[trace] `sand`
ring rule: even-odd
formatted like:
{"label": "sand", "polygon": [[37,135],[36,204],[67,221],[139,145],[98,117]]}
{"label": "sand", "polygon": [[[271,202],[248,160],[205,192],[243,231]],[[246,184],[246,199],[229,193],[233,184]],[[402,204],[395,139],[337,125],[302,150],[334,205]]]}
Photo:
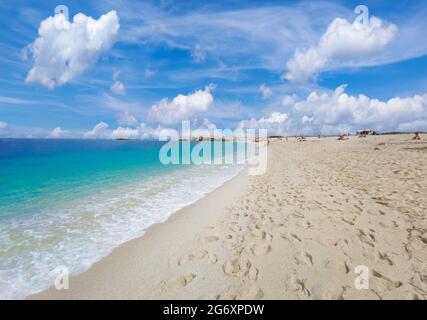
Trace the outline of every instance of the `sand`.
{"label": "sand", "polygon": [[[70,278],[70,290],[59,290],[52,288],[28,298],[33,299],[427,299],[427,136],[421,141],[411,141],[408,134],[362,138],[352,137],[347,141],[338,141],[334,138],[310,138],[306,142],[288,141],[270,142],[267,173],[262,176],[248,176],[246,171],[194,204],[179,211],[164,223],[150,227],[144,236],[121,245],[83,274]],[[365,289],[356,289],[355,280],[360,283],[356,268],[369,271]]]}

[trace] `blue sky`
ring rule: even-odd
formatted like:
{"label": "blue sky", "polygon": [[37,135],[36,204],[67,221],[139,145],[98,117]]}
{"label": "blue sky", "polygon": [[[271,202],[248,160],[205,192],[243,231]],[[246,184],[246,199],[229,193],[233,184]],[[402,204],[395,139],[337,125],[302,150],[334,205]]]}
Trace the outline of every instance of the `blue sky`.
{"label": "blue sky", "polygon": [[[379,130],[427,130],[427,4],[423,1],[408,0],[352,1],[152,1],[63,1],[69,10],[69,26],[55,20],[56,1],[6,1],[0,4],[0,137],[154,137],[160,128],[179,127],[181,120],[191,120],[194,127],[219,128],[268,128],[271,133],[293,134],[342,133],[369,126]],[[368,24],[362,30],[356,25],[354,9],[360,3],[370,8]],[[78,26],[72,19],[78,12],[84,15]],[[39,31],[42,20],[46,22],[44,32]]]}

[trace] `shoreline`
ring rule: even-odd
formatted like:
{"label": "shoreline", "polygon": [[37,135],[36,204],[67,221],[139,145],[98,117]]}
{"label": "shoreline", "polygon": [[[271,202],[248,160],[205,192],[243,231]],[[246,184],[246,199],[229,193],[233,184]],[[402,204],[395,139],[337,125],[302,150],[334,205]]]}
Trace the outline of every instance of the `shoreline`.
{"label": "shoreline", "polygon": [[[424,134],[421,141],[411,141],[411,135],[375,136],[364,139],[353,137],[345,141],[339,141],[335,138],[309,138],[306,142],[288,141],[272,141],[268,149],[268,170],[264,176],[247,176],[247,168],[200,200],[174,213],[163,223],[150,226],[142,237],[127,242],[114,249],[112,253],[93,265],[88,271],[70,278],[70,289],[59,291],[53,288],[27,297],[29,299],[283,299],[427,299],[427,221],[425,215],[427,207],[426,191],[427,138]],[[367,288],[359,289],[355,284],[359,267],[366,268]]]}
{"label": "shoreline", "polygon": [[[247,173],[248,168],[244,167],[238,174],[226,181],[219,187],[206,194],[200,199],[186,206],[171,214],[165,221],[157,223],[151,225],[145,230],[143,235],[134,239],[127,241],[112,249],[110,253],[96,262],[86,271],[69,277],[70,289],[61,291],[57,290],[52,286],[40,292],[31,294],[25,297],[26,300],[39,299],[104,299],[117,299],[122,298],[122,294],[114,298],[114,294],[102,285],[97,285],[100,270],[102,275],[100,281],[108,280],[108,276],[102,271],[106,268],[111,268],[111,263],[117,262],[123,259],[127,261],[132,256],[134,251],[145,250],[141,257],[144,261],[144,256],[156,258],[156,252],[153,252],[152,246],[157,246],[159,242],[166,242],[165,250],[178,239],[181,241],[190,241],[181,231],[176,231],[180,228],[186,228],[185,220],[190,216],[198,224],[198,228],[206,227],[209,222],[213,223],[218,218],[215,214],[216,209],[210,209],[206,210],[206,206],[211,207],[218,204],[219,202],[223,202],[218,208],[220,211],[239,197],[247,188],[249,177]],[[80,290],[87,290],[86,285],[87,282],[91,283],[90,286],[94,288],[94,292],[83,292]],[[201,210],[204,211],[203,217],[197,213]],[[117,267],[122,269],[127,267],[118,265]],[[137,299],[137,297],[126,297],[129,299]]]}

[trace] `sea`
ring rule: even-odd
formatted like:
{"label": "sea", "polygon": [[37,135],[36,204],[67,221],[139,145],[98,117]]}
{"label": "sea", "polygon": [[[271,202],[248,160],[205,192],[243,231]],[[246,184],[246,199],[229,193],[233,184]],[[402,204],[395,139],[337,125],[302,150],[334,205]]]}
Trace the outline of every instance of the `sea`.
{"label": "sea", "polygon": [[[58,270],[67,270],[71,276],[84,272],[93,264],[110,253],[117,246],[129,240],[142,236],[150,225],[163,222],[176,211],[198,200],[238,174],[246,165],[240,160],[220,164],[198,163],[165,165],[159,158],[160,151],[166,142],[152,141],[87,140],[55,139],[0,139],[0,299],[22,299],[29,295],[43,290],[54,284]],[[232,146],[234,156],[245,152],[246,144],[235,142],[204,142],[223,149]],[[192,143],[189,149],[180,148],[182,153],[191,152],[196,144]]]}

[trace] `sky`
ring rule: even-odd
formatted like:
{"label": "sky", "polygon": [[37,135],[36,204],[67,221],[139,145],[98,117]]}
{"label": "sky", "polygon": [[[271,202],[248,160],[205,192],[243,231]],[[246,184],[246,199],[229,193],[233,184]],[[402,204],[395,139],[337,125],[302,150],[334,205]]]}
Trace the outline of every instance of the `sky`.
{"label": "sky", "polygon": [[183,120],[188,120],[198,133],[222,129],[268,129],[269,134],[341,134],[367,128],[382,131],[427,131],[427,3],[421,0],[331,1],[169,1],[116,0],[96,1],[38,1],[6,0],[0,3],[0,137],[41,138],[157,138],[161,130],[179,129]]}

